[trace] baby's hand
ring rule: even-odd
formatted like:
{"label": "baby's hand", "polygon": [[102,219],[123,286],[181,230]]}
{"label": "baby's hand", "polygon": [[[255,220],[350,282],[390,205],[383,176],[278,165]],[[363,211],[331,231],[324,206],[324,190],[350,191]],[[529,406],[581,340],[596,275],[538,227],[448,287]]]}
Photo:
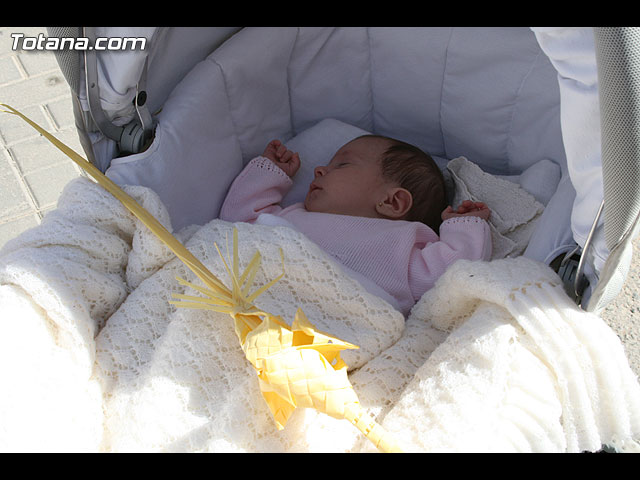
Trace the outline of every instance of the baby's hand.
{"label": "baby's hand", "polygon": [[264,151],[263,156],[269,159],[286,173],[289,177],[293,177],[300,167],[300,161],[298,153],[295,153],[288,149],[278,140],[272,140],[267,146]]}
{"label": "baby's hand", "polygon": [[451,218],[465,216],[476,216],[485,220],[488,221],[491,213],[490,209],[482,202],[473,202],[469,200],[465,200],[458,208],[455,212],[451,206],[447,207],[442,213],[441,217],[443,221]]}

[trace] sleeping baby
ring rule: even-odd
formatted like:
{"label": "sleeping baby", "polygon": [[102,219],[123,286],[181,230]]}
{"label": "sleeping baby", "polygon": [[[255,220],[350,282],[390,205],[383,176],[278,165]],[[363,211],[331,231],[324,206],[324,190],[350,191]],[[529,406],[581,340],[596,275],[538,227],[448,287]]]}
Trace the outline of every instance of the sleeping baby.
{"label": "sleeping baby", "polygon": [[424,292],[431,288],[447,267],[459,259],[488,260],[491,254],[491,243],[488,222],[490,211],[484,203],[466,200],[456,209],[446,205],[443,175],[431,157],[418,148],[400,141],[376,135],[363,135],[343,145],[326,166],[317,167],[304,202],[282,208],[280,202],[292,185],[292,178],[300,167],[300,157],[278,140],[271,141],[262,154],[251,161],[232,183],[220,213],[221,219],[233,222],[255,222],[261,214],[270,214],[282,218],[350,270],[372,281],[395,300],[394,304],[405,316]]}

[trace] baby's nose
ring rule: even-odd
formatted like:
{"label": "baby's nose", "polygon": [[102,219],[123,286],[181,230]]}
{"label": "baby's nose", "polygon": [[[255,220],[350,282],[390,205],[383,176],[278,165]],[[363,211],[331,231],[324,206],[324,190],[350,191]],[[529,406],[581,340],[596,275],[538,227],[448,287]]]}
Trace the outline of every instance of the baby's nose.
{"label": "baby's nose", "polygon": [[326,167],[322,166],[315,167],[314,174],[315,178],[322,176],[326,174]]}

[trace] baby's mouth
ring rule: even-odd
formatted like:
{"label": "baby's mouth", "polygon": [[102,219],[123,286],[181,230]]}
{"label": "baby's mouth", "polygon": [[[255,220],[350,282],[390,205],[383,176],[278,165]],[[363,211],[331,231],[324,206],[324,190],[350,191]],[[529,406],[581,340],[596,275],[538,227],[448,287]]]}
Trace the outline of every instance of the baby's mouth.
{"label": "baby's mouth", "polygon": [[309,194],[316,190],[320,190],[322,188],[312,182],[310,185],[309,192],[308,192]]}

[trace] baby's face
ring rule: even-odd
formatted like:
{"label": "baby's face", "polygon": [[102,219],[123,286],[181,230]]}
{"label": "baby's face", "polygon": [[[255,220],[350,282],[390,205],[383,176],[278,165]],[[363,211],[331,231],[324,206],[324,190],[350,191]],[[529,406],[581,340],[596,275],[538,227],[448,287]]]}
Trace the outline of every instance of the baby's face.
{"label": "baby's face", "polygon": [[303,205],[308,211],[377,218],[376,204],[384,200],[389,184],[382,175],[379,159],[388,146],[385,140],[376,138],[361,138],[348,143],[339,149],[327,166],[316,167],[314,180],[311,184]]}

